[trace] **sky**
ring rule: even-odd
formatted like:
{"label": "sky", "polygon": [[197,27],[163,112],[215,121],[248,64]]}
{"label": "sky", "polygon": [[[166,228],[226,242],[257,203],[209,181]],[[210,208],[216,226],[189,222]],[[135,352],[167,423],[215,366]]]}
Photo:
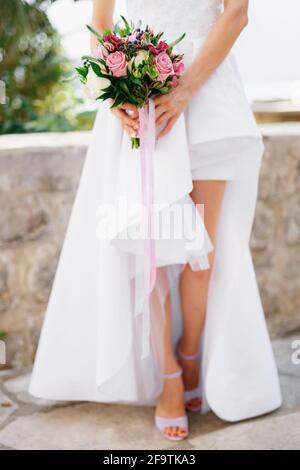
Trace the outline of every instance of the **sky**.
{"label": "sky", "polygon": [[[300,0],[250,0],[249,17],[249,23],[234,47],[234,51],[244,83],[250,95],[261,98],[271,99],[277,96],[285,98],[296,98],[300,100],[300,64],[299,54],[300,34]],[[89,51],[89,35],[85,26],[91,20],[91,0],[82,1],[75,3],[71,0],[61,0],[51,6],[49,13],[52,23],[57,27],[63,38],[63,44],[68,54],[72,59],[77,60]],[[117,0],[116,14],[126,13],[126,0]]]}

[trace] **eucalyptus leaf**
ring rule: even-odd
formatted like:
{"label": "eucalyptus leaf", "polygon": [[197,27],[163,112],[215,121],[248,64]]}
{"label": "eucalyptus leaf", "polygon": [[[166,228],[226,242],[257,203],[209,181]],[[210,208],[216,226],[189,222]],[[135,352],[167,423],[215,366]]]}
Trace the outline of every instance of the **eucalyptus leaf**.
{"label": "eucalyptus leaf", "polygon": [[178,44],[186,35],[186,33],[183,33],[180,37],[173,41],[174,42],[169,43],[169,45],[171,48]]}
{"label": "eucalyptus leaf", "polygon": [[120,16],[122,19],[125,25],[125,30],[128,35],[130,33],[132,29],[130,25],[126,19],[123,15],[120,15]]}
{"label": "eucalyptus leaf", "polygon": [[94,34],[100,41],[101,43],[103,42],[102,35],[91,26],[90,25],[86,25],[86,26],[90,32]]}
{"label": "eucalyptus leaf", "polygon": [[102,65],[106,63],[103,60],[103,59],[92,57],[94,56],[89,55],[85,55],[80,59],[85,60],[89,60],[87,61],[92,62]]}

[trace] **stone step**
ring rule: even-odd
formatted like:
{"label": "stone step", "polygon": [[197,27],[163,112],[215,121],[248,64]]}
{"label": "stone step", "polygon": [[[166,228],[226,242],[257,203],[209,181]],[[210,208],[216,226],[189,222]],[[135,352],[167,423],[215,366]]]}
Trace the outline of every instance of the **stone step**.
{"label": "stone step", "polygon": [[175,444],[162,438],[153,426],[153,410],[148,407],[139,407],[83,403],[79,404],[53,407],[47,411],[36,411],[28,415],[18,416],[7,424],[0,432],[0,445],[20,450],[89,449],[104,449],[108,450],[121,449],[192,449],[237,450],[300,449],[300,409],[286,413],[273,414],[239,423],[231,424],[221,421],[211,413],[204,415],[190,415],[190,437],[182,443]]}
{"label": "stone step", "polygon": [[273,346],[280,376],[283,399],[283,406],[273,413],[253,419],[233,424],[222,421],[212,413],[203,414],[189,414],[190,430],[189,438],[179,443],[173,443],[163,439],[153,425],[153,408],[145,407],[89,403],[59,402],[37,399],[27,393],[31,370],[15,371],[4,371],[0,373],[0,448],[29,449],[37,450],[50,449],[104,449],[108,450],[123,449],[213,449],[217,450],[276,449],[300,449],[300,366],[291,361],[291,346],[297,338],[297,335],[273,341]]}

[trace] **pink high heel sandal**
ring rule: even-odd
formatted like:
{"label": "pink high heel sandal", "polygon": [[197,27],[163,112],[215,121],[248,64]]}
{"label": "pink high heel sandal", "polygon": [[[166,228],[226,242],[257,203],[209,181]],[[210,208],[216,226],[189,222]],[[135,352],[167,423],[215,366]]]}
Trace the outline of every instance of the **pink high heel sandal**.
{"label": "pink high heel sandal", "polygon": [[[172,441],[179,441],[185,439],[188,435],[188,419],[186,415],[170,418],[162,417],[155,415],[154,418],[156,427],[165,438]],[[178,427],[186,431],[186,435],[182,436],[170,436],[166,434],[166,428],[170,427]],[[170,379],[177,378],[183,373],[182,368],[175,372],[167,374],[163,374],[163,378]]]}
{"label": "pink high heel sandal", "polygon": [[[187,410],[195,412],[197,412],[201,411],[202,405],[202,392],[201,387],[199,384],[198,386],[190,390],[185,390],[184,393],[185,406]],[[185,360],[190,361],[198,359],[200,355],[199,352],[195,354],[191,355],[188,355],[181,352],[179,348],[179,341],[181,340],[178,340],[175,350],[176,356]],[[190,403],[192,399],[194,399],[197,398],[199,402],[199,404],[198,405],[194,405]]]}

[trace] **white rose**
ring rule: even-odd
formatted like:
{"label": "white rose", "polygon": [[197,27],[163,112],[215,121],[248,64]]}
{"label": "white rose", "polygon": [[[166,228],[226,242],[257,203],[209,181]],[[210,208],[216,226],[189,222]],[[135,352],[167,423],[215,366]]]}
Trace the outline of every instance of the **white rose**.
{"label": "white rose", "polygon": [[93,67],[90,67],[87,76],[86,84],[85,85],[85,89],[87,96],[91,99],[96,99],[104,93],[103,89],[107,88],[111,83],[109,79],[101,77],[95,74],[95,73],[92,68]]}
{"label": "white rose", "polygon": [[132,64],[134,63],[136,67],[145,60],[147,60],[149,56],[149,52],[145,50],[142,49],[138,51],[137,55],[130,60],[127,65],[127,67],[130,73],[131,73],[132,69]]}
{"label": "white rose", "polygon": [[143,62],[143,61],[148,59],[149,55],[149,52],[143,49],[141,49],[135,57],[134,60],[136,66],[137,66]]}
{"label": "white rose", "polygon": [[134,62],[134,58],[132,58],[127,64],[127,68],[130,73],[131,73],[132,69],[132,63]]}

